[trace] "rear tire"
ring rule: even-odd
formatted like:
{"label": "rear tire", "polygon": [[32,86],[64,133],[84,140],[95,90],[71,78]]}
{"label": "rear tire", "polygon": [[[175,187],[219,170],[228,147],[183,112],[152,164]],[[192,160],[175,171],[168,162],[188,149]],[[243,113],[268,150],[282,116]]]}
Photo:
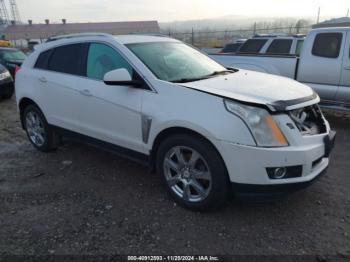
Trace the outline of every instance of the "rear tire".
{"label": "rear tire", "polygon": [[4,99],[9,99],[13,96],[14,92],[14,88],[12,87],[11,89],[10,87],[7,93],[6,91],[5,95],[4,93],[2,97]]}
{"label": "rear tire", "polygon": [[166,189],[172,198],[180,205],[188,209],[195,211],[205,211],[215,209],[223,205],[227,200],[229,193],[229,182],[227,170],[221,157],[212,144],[203,138],[194,135],[180,134],[168,138],[160,144],[156,158],[156,166],[157,172],[161,177]]}
{"label": "rear tire", "polygon": [[43,152],[48,152],[56,149],[58,142],[58,137],[51,127],[49,125],[45,117],[41,111],[37,106],[33,105],[28,105],[24,110],[22,114],[22,122],[25,130],[30,141],[34,147]]}

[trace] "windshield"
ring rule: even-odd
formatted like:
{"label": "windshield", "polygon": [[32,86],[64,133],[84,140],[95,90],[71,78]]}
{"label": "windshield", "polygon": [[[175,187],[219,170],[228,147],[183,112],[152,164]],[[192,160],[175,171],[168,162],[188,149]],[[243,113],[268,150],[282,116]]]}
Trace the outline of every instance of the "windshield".
{"label": "windshield", "polygon": [[7,61],[20,60],[25,60],[26,56],[23,52],[16,50],[8,50],[4,51],[0,51],[0,55],[3,59]]}
{"label": "windshield", "polygon": [[128,44],[127,47],[152,71],[155,75],[155,76],[161,80],[172,82],[188,82],[203,79],[221,72],[227,72],[226,68],[225,68],[200,52],[193,48],[192,48],[185,44],[178,42],[156,42],[152,43],[146,43]]}

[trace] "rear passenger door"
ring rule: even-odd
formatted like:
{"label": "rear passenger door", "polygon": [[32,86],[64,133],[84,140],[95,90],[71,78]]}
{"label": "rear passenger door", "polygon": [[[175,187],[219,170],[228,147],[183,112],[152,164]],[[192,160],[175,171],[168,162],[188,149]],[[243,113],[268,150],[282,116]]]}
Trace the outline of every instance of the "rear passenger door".
{"label": "rear passenger door", "polygon": [[138,151],[142,151],[144,147],[142,140],[141,121],[141,101],[144,90],[128,86],[111,86],[107,85],[103,82],[103,78],[106,73],[115,69],[126,68],[132,76],[136,74],[133,68],[119,52],[113,47],[104,43],[90,43],[86,56],[85,77],[78,80],[78,86],[81,94],[78,100],[80,107],[80,122],[82,129],[82,133],[88,136],[123,147]]}
{"label": "rear passenger door", "polygon": [[342,69],[341,80],[338,92],[336,98],[337,101],[345,102],[350,105],[350,31],[347,32],[347,37],[344,50],[343,61]]}
{"label": "rear passenger door", "polygon": [[37,70],[34,70],[36,84],[39,88],[38,96],[40,97],[39,101],[43,103],[42,106],[47,119],[50,124],[74,131],[79,131],[79,120],[78,115],[79,105],[77,102],[79,95],[77,87],[77,80],[82,74],[80,67],[81,60],[84,48],[84,44],[70,44],[54,48],[40,54],[38,59],[34,67]]}

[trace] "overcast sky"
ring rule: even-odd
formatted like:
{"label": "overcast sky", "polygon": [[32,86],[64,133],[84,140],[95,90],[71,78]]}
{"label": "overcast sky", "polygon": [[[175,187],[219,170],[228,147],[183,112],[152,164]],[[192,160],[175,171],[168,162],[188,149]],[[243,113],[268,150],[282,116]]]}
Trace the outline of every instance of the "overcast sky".
{"label": "overcast sky", "polygon": [[65,18],[72,22],[118,21],[129,20],[157,20],[161,22],[208,18],[213,18],[230,15],[263,16],[279,16],[316,17],[319,5],[321,8],[321,15],[324,17],[336,17],[345,16],[350,6],[350,0],[241,0],[67,0],[17,0],[21,16],[23,21],[33,19],[35,23],[42,22],[47,18],[54,22],[59,22],[61,18]]}

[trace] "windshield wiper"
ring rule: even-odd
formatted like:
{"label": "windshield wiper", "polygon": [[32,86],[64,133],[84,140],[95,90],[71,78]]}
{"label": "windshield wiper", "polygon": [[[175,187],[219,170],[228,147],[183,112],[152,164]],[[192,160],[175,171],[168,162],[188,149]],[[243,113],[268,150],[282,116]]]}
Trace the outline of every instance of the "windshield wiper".
{"label": "windshield wiper", "polygon": [[204,77],[194,78],[184,78],[177,80],[176,80],[170,82],[177,83],[182,83],[193,82],[203,80],[208,78],[210,77],[205,76]]}
{"label": "windshield wiper", "polygon": [[223,70],[221,71],[215,71],[212,73],[211,74],[196,78],[184,78],[177,80],[172,81],[170,82],[177,83],[182,83],[198,81],[210,78],[214,76],[227,74],[230,73],[234,73],[237,71],[231,70]]}
{"label": "windshield wiper", "polygon": [[209,77],[219,75],[224,75],[230,73],[234,73],[237,71],[231,70],[224,70],[220,71],[215,71],[211,74],[206,76]]}

